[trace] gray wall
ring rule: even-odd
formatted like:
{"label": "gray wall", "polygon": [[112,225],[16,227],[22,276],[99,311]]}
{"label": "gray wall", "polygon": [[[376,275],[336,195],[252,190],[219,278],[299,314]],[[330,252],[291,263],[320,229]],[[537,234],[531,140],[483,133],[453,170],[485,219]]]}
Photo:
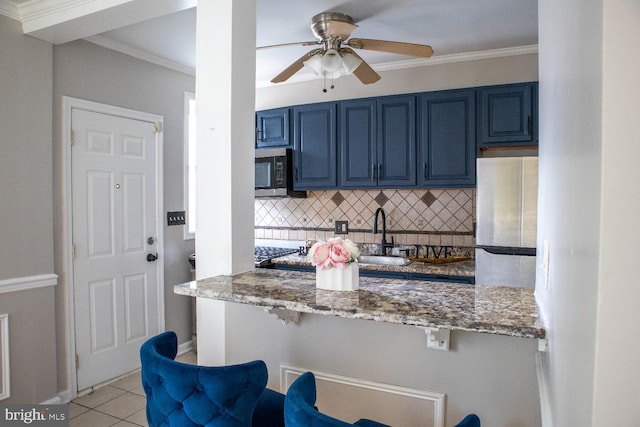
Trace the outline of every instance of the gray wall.
{"label": "gray wall", "polygon": [[[28,282],[28,277],[54,273],[53,254],[51,136],[51,82],[52,50],[50,44],[22,35],[21,24],[0,15],[0,156],[0,199],[2,206],[0,217],[0,280],[22,279]],[[9,313],[9,328],[11,396],[0,404],[31,402],[38,403],[54,398],[57,393],[56,379],[55,320],[54,287],[0,293],[0,313]]]}
{"label": "gray wall", "polygon": [[[331,316],[303,314],[299,323],[285,325],[278,319],[258,307],[229,303],[226,307],[227,339],[227,363],[237,363],[254,359],[262,359],[267,363],[269,371],[269,387],[279,390],[280,364],[287,364],[295,367],[421,390],[446,393],[446,427],[453,426],[469,413],[476,412],[485,426],[536,427],[540,424],[535,365],[537,340],[464,332],[452,332],[450,352],[427,349],[425,333],[417,327],[364,320],[344,319]],[[365,410],[375,412],[376,401],[368,401]],[[365,412],[358,416],[374,418],[370,412]]]}
{"label": "gray wall", "polygon": [[52,187],[51,142],[51,71],[52,53],[50,44],[22,35],[21,25],[15,21],[0,15],[0,100],[0,199],[3,203],[0,224],[0,279],[53,273]]}
{"label": "gray wall", "polygon": [[[65,195],[62,185],[62,158],[63,150],[60,136],[62,96],[68,96],[164,116],[164,211],[183,210],[183,97],[185,91],[195,92],[195,78],[142,61],[84,41],[79,41],[53,47],[54,183],[54,204],[56,253],[62,254],[63,233],[61,212]],[[191,340],[191,302],[189,298],[172,294],[173,285],[191,280],[187,258],[194,250],[194,240],[184,240],[182,226],[167,227],[165,221],[164,236],[165,312],[166,328],[177,332],[180,343]],[[58,373],[59,388],[64,389],[66,382],[66,367],[65,320],[67,308],[64,303],[66,299],[66,271],[61,259],[56,257],[56,271],[60,277],[57,293]]]}

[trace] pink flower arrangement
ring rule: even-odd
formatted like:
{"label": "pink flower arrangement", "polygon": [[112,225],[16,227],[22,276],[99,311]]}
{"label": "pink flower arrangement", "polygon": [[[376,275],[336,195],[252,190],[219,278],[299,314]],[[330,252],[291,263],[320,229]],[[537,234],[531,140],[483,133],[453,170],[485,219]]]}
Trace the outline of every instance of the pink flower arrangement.
{"label": "pink flower arrangement", "polygon": [[343,240],[339,237],[317,242],[309,249],[308,258],[314,266],[320,269],[336,267],[340,268],[344,268],[348,265],[354,262],[359,255],[359,251],[356,245],[351,241],[347,239]]}

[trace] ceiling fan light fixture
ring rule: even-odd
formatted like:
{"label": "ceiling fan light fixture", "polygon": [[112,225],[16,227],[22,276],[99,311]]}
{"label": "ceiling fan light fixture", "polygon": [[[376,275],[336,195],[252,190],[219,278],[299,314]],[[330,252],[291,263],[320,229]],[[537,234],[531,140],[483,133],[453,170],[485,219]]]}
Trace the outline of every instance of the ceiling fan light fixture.
{"label": "ceiling fan light fixture", "polygon": [[346,75],[352,74],[362,63],[362,59],[357,57],[351,53],[347,53],[342,56],[343,69]]}
{"label": "ceiling fan light fixture", "polygon": [[325,71],[332,72],[332,73],[338,71],[342,67],[343,63],[342,59],[339,53],[336,49],[328,49],[322,56],[321,61],[322,67]]}
{"label": "ceiling fan light fixture", "polygon": [[313,56],[307,60],[302,63],[309,68],[318,76],[323,76],[324,74],[322,63],[321,55],[318,54]]}

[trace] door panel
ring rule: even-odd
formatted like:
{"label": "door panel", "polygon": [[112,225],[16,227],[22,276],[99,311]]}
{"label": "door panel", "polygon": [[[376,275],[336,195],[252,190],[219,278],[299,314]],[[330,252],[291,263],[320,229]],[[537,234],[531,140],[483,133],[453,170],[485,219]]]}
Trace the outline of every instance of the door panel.
{"label": "door panel", "polygon": [[415,97],[412,95],[402,96],[385,97],[378,100],[378,143],[377,147],[378,153],[378,186],[389,188],[412,186],[416,185],[416,174],[415,164],[416,160]]}
{"label": "door panel", "polygon": [[419,185],[429,187],[467,187],[475,185],[475,91],[471,90],[446,91],[422,94],[421,98],[420,157],[420,164]]}
{"label": "door panel", "polygon": [[345,101],[340,104],[340,138],[339,142],[340,152],[340,188],[346,188],[353,187],[360,188],[377,186],[377,179],[375,168],[378,162],[376,155],[376,100],[357,100],[355,101]]}
{"label": "door panel", "polygon": [[534,107],[533,102],[534,96],[533,91],[534,85],[530,83],[524,83],[489,87],[480,89],[481,111],[480,127],[481,133],[481,145],[502,144],[531,142],[535,140],[535,132],[533,118]]}
{"label": "door panel", "polygon": [[294,142],[295,146],[294,159],[294,189],[298,190],[335,188],[337,184],[336,145],[336,103],[324,103],[297,107],[294,108]]}
{"label": "door panel", "polygon": [[89,292],[91,320],[91,345],[92,352],[97,353],[104,350],[114,348],[116,344],[116,320],[114,316],[115,306],[115,285],[114,280],[104,280],[97,282],[89,283]]}
{"label": "door panel", "polygon": [[112,173],[103,171],[87,171],[87,208],[88,236],[89,256],[93,258],[113,255],[113,232],[112,204],[113,196],[111,192],[113,187],[112,182],[113,182]]}
{"label": "door panel", "polygon": [[[159,332],[160,326],[159,306],[160,302],[159,263],[147,261],[146,254],[158,252],[157,241],[159,221],[157,220],[156,131],[153,123],[81,110],[72,109],[72,127],[74,134],[72,153],[73,242],[75,247],[75,257],[73,262],[76,347],[78,361],[77,380],[79,391],[122,375],[139,367],[139,347],[145,339]],[[147,243],[148,236],[155,238],[152,244]]]}

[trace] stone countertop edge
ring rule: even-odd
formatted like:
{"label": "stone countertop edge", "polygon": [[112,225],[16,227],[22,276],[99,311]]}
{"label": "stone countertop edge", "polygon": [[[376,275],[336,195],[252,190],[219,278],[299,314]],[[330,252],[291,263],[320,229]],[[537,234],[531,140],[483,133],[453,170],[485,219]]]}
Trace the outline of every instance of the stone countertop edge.
{"label": "stone countertop edge", "polygon": [[[395,272],[415,273],[441,275],[471,277],[475,277],[475,259],[445,263],[429,263],[413,261],[404,266],[368,264],[358,263],[360,269]],[[307,266],[312,266],[311,262],[307,260],[306,256],[302,256],[297,254],[292,254],[272,259],[272,263],[277,264]]]}
{"label": "stone countertop edge", "polygon": [[493,334],[516,337],[542,339],[546,337],[535,299],[533,289],[496,286],[486,286],[439,282],[403,280],[361,277],[359,291],[330,291],[315,289],[315,273],[276,270],[272,269],[255,269],[250,271],[229,276],[218,276],[185,283],[174,286],[174,293],[183,295],[251,305],[267,308],[279,308],[299,312],[377,321],[400,324]]}

